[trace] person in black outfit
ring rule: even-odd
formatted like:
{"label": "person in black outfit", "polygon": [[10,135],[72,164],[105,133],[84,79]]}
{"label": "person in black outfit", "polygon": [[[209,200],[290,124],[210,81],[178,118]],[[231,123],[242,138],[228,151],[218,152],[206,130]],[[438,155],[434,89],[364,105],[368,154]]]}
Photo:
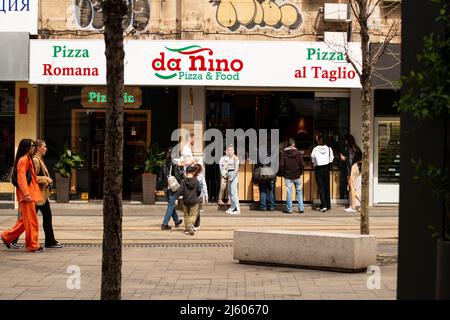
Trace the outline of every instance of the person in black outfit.
{"label": "person in black outfit", "polygon": [[179,219],[176,209],[175,200],[176,202],[176,192],[171,191],[168,185],[168,176],[171,175],[175,177],[180,184],[184,177],[183,168],[182,166],[179,166],[172,161],[172,148],[168,148],[166,155],[166,159],[161,167],[157,183],[158,187],[162,187],[165,193],[168,203],[167,209],[161,226],[161,230],[171,230],[171,228],[168,224],[171,217],[175,223],[175,227],[178,227],[184,221],[181,219]]}

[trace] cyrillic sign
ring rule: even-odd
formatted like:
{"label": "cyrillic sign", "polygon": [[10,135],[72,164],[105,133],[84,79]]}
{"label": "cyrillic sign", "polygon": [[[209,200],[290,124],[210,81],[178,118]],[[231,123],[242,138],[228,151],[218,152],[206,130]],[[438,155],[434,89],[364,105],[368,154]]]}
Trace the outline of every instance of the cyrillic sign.
{"label": "cyrillic sign", "polygon": [[[352,66],[347,60],[348,55],[357,65],[361,65],[360,43],[347,43],[344,49],[321,42],[264,41],[155,41],[131,40],[125,42],[125,85],[147,85],[252,86],[275,87],[315,87],[356,88],[360,87],[360,80]],[[31,40],[30,49],[30,84],[93,84],[104,85],[106,81],[106,64],[103,40]]]}
{"label": "cyrillic sign", "polygon": [[37,35],[38,11],[38,0],[0,0],[0,32],[29,32],[30,34]]}

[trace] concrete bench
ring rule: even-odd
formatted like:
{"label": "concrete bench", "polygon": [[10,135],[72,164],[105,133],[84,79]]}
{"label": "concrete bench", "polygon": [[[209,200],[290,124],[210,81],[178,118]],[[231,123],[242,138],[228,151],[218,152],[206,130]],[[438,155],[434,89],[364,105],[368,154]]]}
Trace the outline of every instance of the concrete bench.
{"label": "concrete bench", "polygon": [[377,261],[377,241],[375,237],[370,235],[348,234],[324,232],[312,232],[277,230],[235,230],[234,234],[233,257],[241,263],[250,264],[276,265],[349,272],[365,272],[369,265],[375,265]]}

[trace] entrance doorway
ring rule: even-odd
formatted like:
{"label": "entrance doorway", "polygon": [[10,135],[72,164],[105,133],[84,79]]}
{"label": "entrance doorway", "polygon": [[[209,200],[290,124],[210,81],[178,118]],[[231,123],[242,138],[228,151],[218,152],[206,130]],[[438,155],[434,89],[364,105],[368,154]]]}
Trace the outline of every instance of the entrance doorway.
{"label": "entrance doorway", "polygon": [[[71,181],[71,189],[76,191],[76,193],[87,194],[89,199],[94,200],[103,198],[103,184],[104,162],[105,136],[106,110],[90,109],[73,109],[71,121],[71,145],[72,149],[78,152],[82,158],[86,160],[86,170],[77,170],[77,173]],[[150,144],[151,138],[151,110],[125,110],[124,115],[124,139],[123,162],[123,194],[122,196],[124,200],[142,200],[142,187],[140,175],[134,170],[134,166],[142,161],[145,153],[146,146]]]}

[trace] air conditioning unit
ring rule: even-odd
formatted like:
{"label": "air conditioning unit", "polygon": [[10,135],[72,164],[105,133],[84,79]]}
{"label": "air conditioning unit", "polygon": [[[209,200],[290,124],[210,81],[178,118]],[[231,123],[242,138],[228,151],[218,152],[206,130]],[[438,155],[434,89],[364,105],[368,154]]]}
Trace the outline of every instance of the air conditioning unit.
{"label": "air conditioning unit", "polygon": [[324,42],[331,44],[343,44],[347,42],[347,38],[348,36],[346,32],[324,32],[324,36],[323,38]]}
{"label": "air conditioning unit", "polygon": [[327,22],[350,22],[351,20],[351,9],[349,4],[328,3],[324,3],[324,20]]}

